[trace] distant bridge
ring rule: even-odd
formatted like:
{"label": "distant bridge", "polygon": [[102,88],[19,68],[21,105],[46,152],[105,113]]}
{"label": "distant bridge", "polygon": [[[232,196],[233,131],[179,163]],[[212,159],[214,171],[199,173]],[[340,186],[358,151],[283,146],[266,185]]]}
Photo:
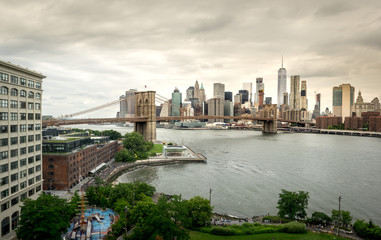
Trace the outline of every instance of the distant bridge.
{"label": "distant bridge", "polygon": [[[154,91],[148,91],[146,92],[135,92],[135,117],[123,118],[94,118],[72,119],[56,119],[46,120],[42,122],[44,127],[49,126],[71,125],[84,124],[118,123],[119,122],[131,122],[135,123],[134,130],[141,133],[146,140],[152,141],[156,139],[156,122],[182,121],[185,120],[206,120],[213,119],[226,120],[224,119],[261,121],[263,126],[262,131],[265,133],[277,133],[277,121],[295,123],[299,125],[307,124],[303,121],[297,121],[278,119],[277,105],[264,105],[262,117],[257,117],[247,114],[239,116],[209,116],[205,115],[199,116],[180,116],[158,117],[156,115],[155,101],[156,99]],[[78,113],[87,113],[93,111],[98,110],[102,107],[107,107],[114,104],[119,103],[119,101],[114,101],[110,103],[74,114],[67,115],[64,117],[80,115]],[[160,97],[159,100],[162,101],[163,97]]]}

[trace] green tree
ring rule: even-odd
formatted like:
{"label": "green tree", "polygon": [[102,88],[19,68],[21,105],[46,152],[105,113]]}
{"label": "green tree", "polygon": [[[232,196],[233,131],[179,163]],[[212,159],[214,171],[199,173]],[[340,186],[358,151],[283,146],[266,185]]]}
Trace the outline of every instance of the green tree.
{"label": "green tree", "polygon": [[344,226],[346,227],[351,224],[353,218],[352,217],[350,214],[350,212],[348,211],[340,210],[342,211],[336,210],[332,210],[332,219],[335,223],[339,223],[340,221],[340,227]]}
{"label": "green tree", "polygon": [[122,138],[122,136],[120,132],[113,130],[105,130],[100,133],[104,136],[109,136],[111,140],[116,140]]}
{"label": "green tree", "polygon": [[16,229],[17,238],[25,240],[34,239],[61,239],[61,236],[69,226],[71,216],[70,215],[70,207],[66,201],[55,196],[48,195],[43,193],[36,200],[26,199],[21,209],[21,216],[18,228]]}
{"label": "green tree", "polygon": [[279,209],[278,214],[280,217],[285,218],[285,217],[291,219],[304,219],[307,215],[306,210],[305,210],[308,206],[309,193],[304,191],[294,192],[288,191],[284,189],[282,189],[282,193],[279,194],[278,206],[276,207]]}
{"label": "green tree", "polygon": [[116,162],[131,162],[136,160],[135,155],[129,152],[127,149],[123,148],[122,150],[116,153],[115,158]]}
{"label": "green tree", "polygon": [[132,132],[130,133],[126,133],[125,135],[125,139],[123,142],[125,148],[129,151],[133,153],[144,152],[148,150],[146,146],[147,146],[146,142],[141,134],[137,132]]}
{"label": "green tree", "polygon": [[210,204],[209,200],[206,199],[199,196],[196,196],[187,201],[187,205],[190,219],[192,219],[192,226],[195,227],[201,227],[209,224],[212,216],[212,207]]}
{"label": "green tree", "polygon": [[314,212],[311,219],[313,224],[329,224],[333,221],[332,220],[329,216],[324,213],[320,212]]}

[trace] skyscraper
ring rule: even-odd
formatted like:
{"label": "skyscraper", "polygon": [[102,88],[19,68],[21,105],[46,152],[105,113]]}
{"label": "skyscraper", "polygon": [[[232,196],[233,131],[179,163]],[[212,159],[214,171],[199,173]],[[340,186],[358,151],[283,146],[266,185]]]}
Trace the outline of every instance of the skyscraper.
{"label": "skyscraper", "polygon": [[224,99],[225,95],[224,97],[225,89],[225,85],[220,83],[214,83],[214,92],[213,97],[217,98]]}
{"label": "skyscraper", "polygon": [[308,106],[307,91],[307,83],[306,81],[302,81],[301,84],[301,89],[300,106],[301,110],[308,110]]}
{"label": "skyscraper", "polygon": [[251,105],[252,103],[252,99],[253,95],[252,90],[252,82],[246,82],[244,83],[243,84],[243,90],[247,90],[248,92],[248,100],[250,103]]}
{"label": "skyscraper", "polygon": [[201,87],[199,91],[199,97],[198,95],[199,101],[200,105],[201,104],[206,101],[206,97],[205,90],[202,83],[201,82]]}
{"label": "skyscraper", "polygon": [[278,71],[278,97],[277,101],[278,103],[278,107],[280,107],[280,105],[285,104],[283,96],[284,96],[284,92],[286,92],[287,78],[287,71],[283,66],[283,55],[282,57],[282,66]]}
{"label": "skyscraper", "polygon": [[199,99],[200,97],[200,93],[199,84],[197,80],[196,81],[194,89],[194,93],[193,98]]}
{"label": "skyscraper", "polygon": [[[207,101],[208,105],[208,116],[224,116],[224,99],[215,97],[213,98],[212,98]],[[211,123],[214,122],[221,122],[224,120],[214,119],[210,119],[207,121]]]}
{"label": "skyscraper", "polygon": [[265,104],[267,105],[271,105],[272,103],[272,97],[266,97],[265,100]]}
{"label": "skyscraper", "polygon": [[290,110],[300,110],[300,76],[298,75],[294,75],[296,76],[291,76],[291,81],[289,107],[290,105]]}
{"label": "skyscraper", "polygon": [[321,95],[322,94],[318,93],[316,95],[316,102],[313,113],[312,118],[315,119],[316,119],[316,117],[320,116],[321,100]]}
{"label": "skyscraper", "polygon": [[349,84],[342,84],[342,85],[334,87],[333,90],[333,114],[336,116],[340,116],[344,119],[346,117],[350,117],[352,116],[352,112],[354,112],[354,104],[355,88]]}
{"label": "skyscraper", "polygon": [[232,102],[233,101],[233,97],[232,92],[228,91],[226,92],[225,93],[225,101],[231,101]]}
{"label": "skyscraper", "polygon": [[289,105],[289,95],[287,91],[286,90],[283,94],[283,104],[285,105]]}
{"label": "skyscraper", "polygon": [[249,91],[245,90],[239,90],[239,94],[242,96],[241,100],[241,104],[243,104],[247,102],[249,102]]}
{"label": "skyscraper", "polygon": [[[16,238],[15,231],[19,222],[20,212],[21,201],[27,198],[35,199],[40,195],[42,188],[42,123],[41,117],[42,91],[42,79],[46,77],[41,74],[8,62],[0,61],[0,71],[1,89],[0,93],[2,94],[0,119],[1,123],[0,128],[1,141],[0,150],[0,189],[1,197],[0,201],[1,211],[0,215],[1,229],[1,239],[12,239]],[[51,172],[58,171],[60,169],[51,169]]]}
{"label": "skyscraper", "polygon": [[172,94],[172,116],[180,116],[181,111],[180,110],[182,106],[182,95],[178,89],[179,88],[175,88],[174,92]]}
{"label": "skyscraper", "polygon": [[194,97],[196,90],[195,92],[195,87],[191,86],[186,90],[186,97],[185,101],[189,101],[194,98],[196,97]]}
{"label": "skyscraper", "polygon": [[263,94],[264,92],[264,87],[263,78],[256,78],[256,97],[255,102],[258,103],[259,103],[259,91],[261,90]]}

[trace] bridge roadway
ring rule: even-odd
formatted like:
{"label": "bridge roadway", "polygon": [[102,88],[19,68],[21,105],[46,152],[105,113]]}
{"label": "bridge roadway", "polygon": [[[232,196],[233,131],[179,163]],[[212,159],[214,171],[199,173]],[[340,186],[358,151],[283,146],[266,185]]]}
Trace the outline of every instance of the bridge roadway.
{"label": "bridge roadway", "polygon": [[[124,122],[135,122],[133,123],[141,122],[139,123],[147,122],[148,117],[133,117],[131,118],[96,118],[74,119],[55,119],[42,121],[43,127],[50,126],[70,125],[87,124],[115,123]],[[179,121],[186,120],[200,120],[217,119],[224,120],[222,119],[245,120],[262,121],[269,122],[276,121],[293,123],[305,125],[306,123],[303,121],[296,121],[270,118],[256,117],[248,115],[234,116],[211,116],[203,115],[201,116],[178,116],[160,117],[156,117],[157,122]]]}

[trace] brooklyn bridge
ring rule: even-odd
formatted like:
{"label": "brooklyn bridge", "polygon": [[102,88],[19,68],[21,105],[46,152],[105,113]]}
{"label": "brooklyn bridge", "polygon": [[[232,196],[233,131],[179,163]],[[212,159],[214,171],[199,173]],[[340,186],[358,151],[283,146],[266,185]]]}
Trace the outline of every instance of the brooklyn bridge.
{"label": "brooklyn bridge", "polygon": [[98,110],[119,103],[119,100],[93,108],[73,114],[66,115],[62,118],[52,119],[43,121],[43,127],[52,126],[87,124],[112,123],[127,122],[134,123],[134,130],[142,134],[145,140],[151,141],[156,140],[156,123],[159,122],[182,121],[187,120],[204,120],[215,119],[222,120],[227,119],[240,120],[257,121],[262,122],[262,133],[276,133],[277,129],[278,121],[298,124],[299,126],[307,124],[303,121],[295,121],[287,119],[282,119],[278,117],[278,110],[276,104],[264,105],[261,113],[259,117],[248,114],[244,114],[239,116],[212,116],[208,115],[194,116],[179,116],[157,117],[156,114],[156,106],[155,104],[157,99],[155,91],[135,92],[135,116],[127,118],[71,118],[82,114]]}

